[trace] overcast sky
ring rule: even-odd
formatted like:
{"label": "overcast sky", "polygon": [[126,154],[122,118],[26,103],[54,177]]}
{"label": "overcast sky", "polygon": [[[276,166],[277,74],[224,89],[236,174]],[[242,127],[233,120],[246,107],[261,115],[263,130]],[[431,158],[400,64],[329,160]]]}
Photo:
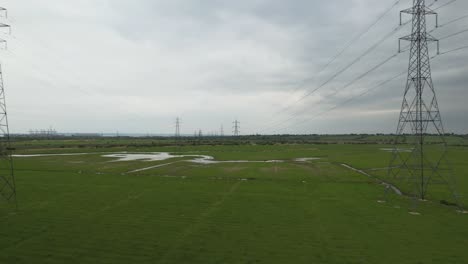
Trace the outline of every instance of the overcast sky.
{"label": "overcast sky", "polygon": [[[373,72],[348,85],[352,81],[398,51],[398,38],[410,33],[410,24],[397,29],[400,10],[409,7],[412,1],[403,0],[395,6],[368,32],[357,40],[326,68],[327,63],[351,41],[363,32],[394,4],[396,0],[332,0],[326,1],[304,0],[241,0],[233,1],[211,0],[73,0],[5,0],[0,4],[9,10],[7,22],[12,25],[12,36],[2,35],[8,42],[8,50],[1,52],[11,131],[15,133],[51,127],[64,132],[173,133],[176,116],[182,119],[181,131],[188,135],[201,128],[205,133],[218,132],[222,124],[226,134],[231,134],[232,122],[237,118],[241,123],[241,133],[358,133],[395,132],[406,76],[394,80],[361,96],[356,96],[404,71],[408,65],[408,53],[401,53]],[[433,78],[446,128],[448,132],[468,133],[468,48],[436,57],[432,62]],[[468,1],[458,0],[437,10],[442,27],[432,32],[435,37],[443,37],[468,28],[468,18],[445,24],[468,13]],[[468,45],[468,32],[440,41],[442,52]],[[337,75],[341,70],[392,31],[392,35],[348,69]],[[328,80],[332,80],[309,96],[303,97]],[[436,8],[452,0],[440,0],[431,7]],[[434,23],[428,22],[428,30],[434,29]],[[431,54],[435,55],[435,45],[431,45]]]}

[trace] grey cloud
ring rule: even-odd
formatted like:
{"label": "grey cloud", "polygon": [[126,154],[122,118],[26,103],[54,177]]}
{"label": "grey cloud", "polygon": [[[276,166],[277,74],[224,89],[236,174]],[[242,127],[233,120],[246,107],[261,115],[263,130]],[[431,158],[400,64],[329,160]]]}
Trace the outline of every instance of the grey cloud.
{"label": "grey cloud", "polygon": [[[231,1],[212,0],[198,1],[181,0],[167,1],[86,0],[73,2],[57,0],[51,0],[46,4],[31,0],[17,1],[9,0],[4,3],[10,10],[15,38],[10,39],[11,51],[5,55],[5,77],[13,132],[24,132],[29,129],[52,125],[60,131],[79,131],[173,132],[172,119],[181,115],[187,134],[196,129],[215,130],[222,122],[227,128],[234,118],[240,118],[245,133],[261,130],[270,119],[277,124],[289,118],[288,112],[304,112],[298,118],[284,123],[290,126],[289,132],[393,132],[405,82],[403,77],[318,118],[311,118],[317,113],[333,107],[407,68],[407,54],[403,54],[346,89],[333,96],[335,89],[340,89],[355,78],[397,51],[397,38],[410,33],[409,25],[398,31],[373,51],[325,86],[284,113],[278,114],[278,110],[293,103],[303,94],[315,89],[397,26],[398,22],[398,10],[410,6],[411,0],[402,1],[371,30],[352,46],[318,76],[318,72],[333,56],[395,1],[347,0],[320,1],[298,0],[293,1],[271,0]],[[466,73],[468,69],[466,62],[468,49],[444,55],[433,61],[434,80],[449,131],[466,132],[468,122],[464,100],[468,95]],[[468,13],[468,2],[458,1],[439,10],[441,24]],[[441,42],[442,52],[468,44],[468,34],[462,34]],[[444,26],[434,32],[434,36],[443,36],[465,29],[468,24],[468,19]],[[434,7],[442,5],[445,1],[439,1]]]}

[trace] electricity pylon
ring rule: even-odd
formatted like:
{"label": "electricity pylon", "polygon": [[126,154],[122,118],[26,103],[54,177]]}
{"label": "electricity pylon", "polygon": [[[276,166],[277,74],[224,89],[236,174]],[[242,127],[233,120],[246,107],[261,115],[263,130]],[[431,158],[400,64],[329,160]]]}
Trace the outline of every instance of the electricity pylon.
{"label": "electricity pylon", "polygon": [[[5,96],[5,92],[3,78],[3,72],[0,64],[0,195],[8,202],[15,203],[17,206],[16,193],[16,186],[14,174],[13,163],[11,152],[10,136],[9,129],[7,111]],[[10,26],[6,24],[0,23],[0,28],[6,28],[10,31]],[[6,9],[0,7],[0,12],[4,13],[4,17],[6,17]],[[6,43],[6,40],[1,39],[0,42]]]}
{"label": "electricity pylon", "polygon": [[240,122],[237,120],[236,119],[233,123],[233,135],[235,136],[239,136],[240,132]]}
{"label": "electricity pylon", "polygon": [[220,130],[220,136],[223,137],[224,135],[224,129],[223,125],[221,125]]}
{"label": "electricity pylon", "polygon": [[175,137],[178,138],[180,137],[180,119],[178,116],[176,119],[176,124]]}
{"label": "electricity pylon", "polygon": [[175,138],[175,144],[178,145],[179,145],[180,141],[180,118],[178,117],[176,118],[175,131],[175,135],[174,140]]}
{"label": "electricity pylon", "polygon": [[[428,42],[436,42],[438,47],[438,40],[426,32],[426,15],[435,15],[437,19],[437,14],[425,5],[425,0],[413,0],[413,7],[400,12],[400,25],[401,23],[401,14],[412,14],[412,33],[400,39],[410,41],[410,53],[407,83],[404,94],[394,146],[388,172],[389,180],[393,181],[407,194],[415,199],[424,200],[432,197],[439,199],[443,191],[448,189],[448,197],[442,199],[449,199],[451,204],[455,204],[461,208],[459,197],[456,192],[454,178],[447,157],[447,146],[443,124],[431,75],[430,58],[428,48]],[[436,183],[443,184],[436,187]],[[428,192],[431,185],[431,193]]]}

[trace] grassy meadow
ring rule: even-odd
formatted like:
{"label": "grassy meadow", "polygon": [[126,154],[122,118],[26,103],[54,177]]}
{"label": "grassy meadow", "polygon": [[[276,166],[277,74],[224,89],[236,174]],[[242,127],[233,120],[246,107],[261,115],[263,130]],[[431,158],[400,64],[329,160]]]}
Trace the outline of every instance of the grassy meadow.
{"label": "grassy meadow", "polygon": [[[454,207],[442,205],[439,201],[439,187],[434,187],[434,195],[413,209],[411,199],[393,194],[389,203],[379,203],[384,194],[384,188],[378,180],[342,166],[346,164],[380,178],[386,178],[385,171],[391,155],[383,144],[337,144],[217,145],[152,146],[148,144],[130,147],[99,148],[86,143],[50,142],[44,145],[33,142],[17,142],[17,154],[50,153],[87,153],[78,155],[59,156],[15,157],[18,209],[0,200],[0,263],[110,263],[382,263],[468,263],[468,214],[458,213]],[[178,157],[160,161],[119,161],[102,155],[121,151],[136,152],[166,152],[177,154],[213,156],[216,161],[243,161],[202,164],[190,162],[191,157]],[[468,194],[468,148],[458,143],[449,148],[460,193]],[[167,165],[136,172],[130,171],[163,164]],[[464,195],[461,200],[468,206],[468,196]],[[319,158],[302,161],[296,158]],[[409,214],[416,210],[420,215]]]}

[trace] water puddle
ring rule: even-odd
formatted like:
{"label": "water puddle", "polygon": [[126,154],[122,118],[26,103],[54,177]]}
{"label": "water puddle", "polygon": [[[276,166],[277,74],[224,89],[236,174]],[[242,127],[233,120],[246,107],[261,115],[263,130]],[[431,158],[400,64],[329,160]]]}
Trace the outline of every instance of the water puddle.
{"label": "water puddle", "polygon": [[[148,170],[173,164],[177,162],[182,162],[182,161],[205,165],[227,163],[282,163],[288,160],[268,160],[260,161],[238,160],[234,160],[216,161],[213,156],[192,154],[190,155],[178,155],[165,152],[132,153],[122,152],[117,153],[76,153],[54,154],[38,154],[16,155],[13,157],[38,157],[61,156],[88,155],[86,154],[102,154],[101,157],[108,158],[112,158],[111,162],[143,161],[163,161],[176,158],[189,158],[189,159],[151,166],[130,171],[128,173],[138,172]],[[310,157],[305,158],[297,158],[292,161],[299,162],[307,162],[320,159],[321,158]]]}
{"label": "water puddle", "polygon": [[[281,163],[286,161],[284,160],[270,160],[260,161],[238,160],[231,160],[219,161],[214,159],[214,157],[206,155],[175,155],[165,152],[157,152],[153,153],[118,153],[102,155],[102,157],[113,158],[117,159],[110,162],[134,161],[138,160],[145,161],[162,161],[174,158],[192,158],[184,161],[199,164],[209,164],[232,163]],[[315,159],[317,158],[300,158],[295,161],[307,162],[306,161]]]}
{"label": "water puddle", "polygon": [[387,152],[391,152],[392,153],[396,151],[397,152],[406,152],[410,153],[415,149],[409,148],[396,148],[398,149],[390,148],[381,148],[380,150]]}
{"label": "water puddle", "polygon": [[110,158],[114,158],[116,159],[111,162],[132,161],[140,160],[145,161],[161,161],[173,158],[183,157],[187,157],[185,155],[179,156],[164,152],[159,152],[157,153],[117,153],[102,155],[102,157]]}
{"label": "water puddle", "polygon": [[61,154],[15,154],[11,156],[20,158],[37,157],[44,157],[61,156],[73,156],[82,155],[95,154],[99,154],[97,153],[65,153]]}
{"label": "water puddle", "polygon": [[[174,158],[192,158],[186,161],[195,163],[204,164],[231,163],[282,163],[288,160],[268,160],[260,161],[238,160],[232,160],[220,161],[214,160],[214,157],[206,155],[198,155],[194,154],[188,155],[176,155],[166,152],[133,153],[120,152],[118,153],[110,153],[101,155],[101,157],[110,158],[115,158],[110,162],[138,161],[136,160],[147,161],[162,161]],[[103,153],[61,153],[59,154],[21,154],[13,155],[13,157],[23,158],[34,157],[42,157],[65,156],[75,156],[80,155],[99,154]],[[321,158],[309,157],[305,158],[297,158],[293,161],[300,162],[306,162],[315,160],[319,160]]]}
{"label": "water puddle", "polygon": [[170,163],[160,164],[153,166],[142,168],[130,171],[127,173],[132,173],[139,172],[152,169],[165,166],[170,165],[175,163],[177,162],[172,162]]}
{"label": "water puddle", "polygon": [[[389,183],[379,180],[381,184],[388,188],[392,189],[396,194],[402,196],[403,194],[397,187]],[[366,176],[370,178],[374,178],[373,176],[362,170],[357,169],[346,164],[340,164],[344,167],[349,169]]]}
{"label": "water puddle", "polygon": [[298,158],[294,159],[294,161],[299,162],[307,162],[311,161],[320,160],[320,158],[315,158],[316,157],[312,158]]}

